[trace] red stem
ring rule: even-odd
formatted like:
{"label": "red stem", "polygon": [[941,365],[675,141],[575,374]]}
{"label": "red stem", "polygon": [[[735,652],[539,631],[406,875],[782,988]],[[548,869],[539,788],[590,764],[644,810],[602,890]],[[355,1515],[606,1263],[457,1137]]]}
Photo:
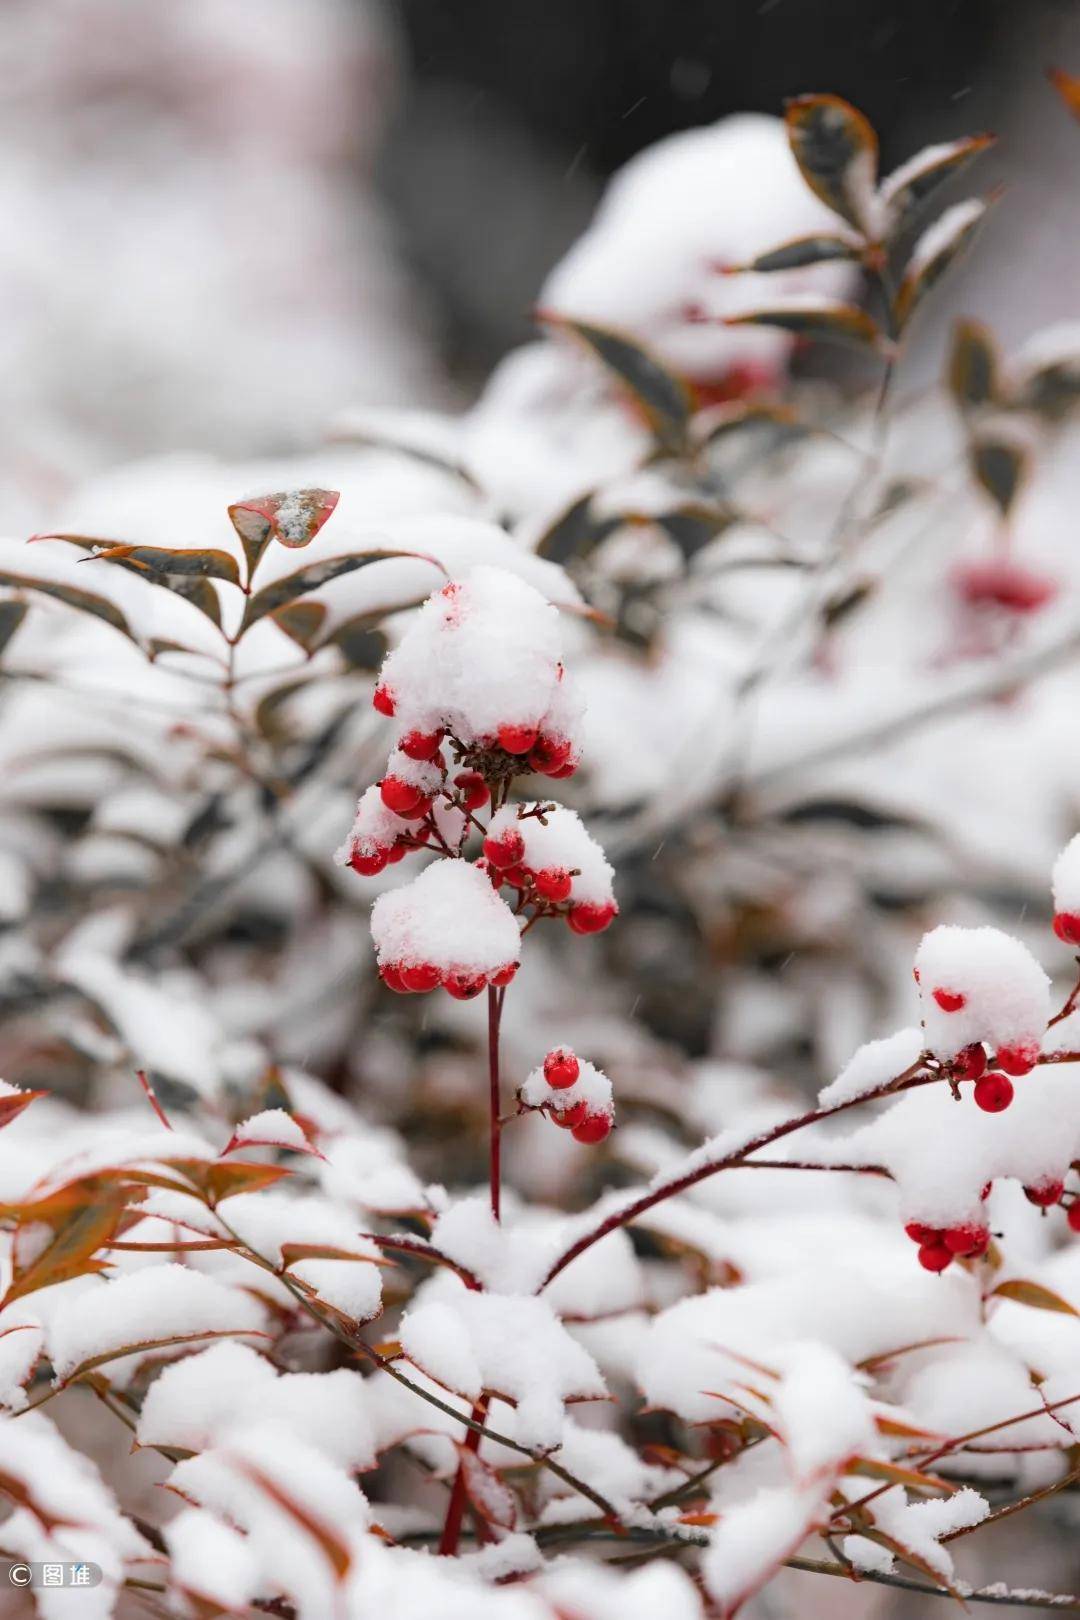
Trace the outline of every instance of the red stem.
{"label": "red stem", "polygon": [[501,1098],[499,1041],[502,1006],[502,993],[494,987],[488,987],[488,1046],[489,1068],[489,1122],[490,1158],[489,1176],[491,1211],[496,1222],[500,1221],[501,1195]]}
{"label": "red stem", "polygon": [[[452,1488],[438,1552],[445,1556],[453,1556],[457,1553],[467,1500],[464,1468],[459,1465]],[[488,1403],[487,1397],[482,1396],[474,1405],[471,1416],[474,1423],[482,1424],[486,1416]],[[465,1448],[474,1453],[478,1452],[481,1436],[478,1429],[471,1428],[467,1431],[464,1443]]]}

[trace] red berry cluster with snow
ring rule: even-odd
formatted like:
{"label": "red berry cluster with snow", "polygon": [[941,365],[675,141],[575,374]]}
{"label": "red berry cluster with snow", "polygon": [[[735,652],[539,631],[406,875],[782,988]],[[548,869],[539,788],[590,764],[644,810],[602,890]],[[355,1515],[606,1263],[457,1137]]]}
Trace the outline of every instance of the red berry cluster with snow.
{"label": "red berry cluster with snow", "polygon": [[1038,1057],[1050,1012],[1050,980],[1023,944],[997,929],[941,926],[925,935],[916,953],[914,970],[919,992],[928,1050],[941,1060],[959,1060],[963,1078],[979,1079],[982,1065],[975,1049],[985,1043],[993,1050],[996,1068],[1014,1076],[1029,1073]]}
{"label": "red berry cluster with snow", "polygon": [[552,907],[567,905],[566,918],[572,930],[582,935],[606,929],[618,911],[613,894],[613,870],[596,841],[590,835],[575,812],[561,807],[539,803],[504,807],[490,821],[483,849],[493,883],[510,885]]}
{"label": "red berry cluster with snow", "polygon": [[610,1132],[614,1121],[614,1110],[611,1081],[598,1068],[580,1058],[568,1047],[555,1047],[547,1053],[541,1065],[529,1074],[519,1091],[519,1101],[526,1108],[543,1110],[558,1126],[571,1132],[576,1141],[592,1145],[604,1140]]}

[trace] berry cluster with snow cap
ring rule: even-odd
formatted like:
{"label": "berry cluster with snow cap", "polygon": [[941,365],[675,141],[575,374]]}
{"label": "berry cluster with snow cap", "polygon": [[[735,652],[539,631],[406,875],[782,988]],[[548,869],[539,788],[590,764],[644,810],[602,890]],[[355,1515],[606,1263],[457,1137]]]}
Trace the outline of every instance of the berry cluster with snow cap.
{"label": "berry cluster with snow cap", "polygon": [[371,928],[381,976],[388,987],[400,993],[429,991],[441,986],[457,999],[470,999],[490,984],[497,987],[508,984],[518,969],[521,938],[517,921],[483,873],[462,860],[448,860],[432,864],[406,886],[379,895],[371,910]]}
{"label": "berry cluster with snow cap", "polygon": [[1080,947],[1080,834],[1076,834],[1058,856],[1052,869],[1052,888],[1054,907],[1053,929],[1063,943]]}
{"label": "berry cluster with snow cap", "polygon": [[538,803],[519,806],[507,805],[492,817],[482,846],[493,885],[507,884],[551,907],[567,904],[566,919],[572,930],[580,934],[596,933],[606,928],[618,913],[613,894],[614,872],[598,843],[591,837],[575,812],[561,807]]}
{"label": "berry cluster with snow cap", "polygon": [[[1037,961],[1021,942],[996,929],[941,926],[925,935],[916,954],[914,971],[919,990],[927,1047],[939,1060],[957,1061],[958,1077],[975,1079],[983,1088],[992,1076],[980,1077],[986,1065],[983,1043],[995,1050],[995,1066],[1009,1075],[1021,1075],[1030,1071],[1038,1059],[1050,1012],[1050,981]],[[997,1104],[1006,1106],[1011,1094]]]}
{"label": "berry cluster with snow cap", "polygon": [[401,641],[384,661],[374,698],[375,708],[398,721],[399,751],[419,763],[434,758],[447,732],[468,764],[481,755],[484,776],[492,774],[496,761],[489,756],[501,755],[502,774],[513,774],[525,759],[528,769],[557,778],[571,774],[578,760],[581,707],[562,665],[562,642],[558,610],[533,587],[506,571],[481,565],[460,581],[453,581],[426,601]]}
{"label": "berry cluster with snow cap", "polygon": [[543,1110],[561,1128],[570,1130],[576,1141],[592,1145],[604,1140],[610,1132],[614,1121],[614,1109],[611,1083],[607,1076],[565,1046],[551,1049],[546,1055],[542,1064],[528,1075],[519,1092],[519,1101],[525,1108]]}

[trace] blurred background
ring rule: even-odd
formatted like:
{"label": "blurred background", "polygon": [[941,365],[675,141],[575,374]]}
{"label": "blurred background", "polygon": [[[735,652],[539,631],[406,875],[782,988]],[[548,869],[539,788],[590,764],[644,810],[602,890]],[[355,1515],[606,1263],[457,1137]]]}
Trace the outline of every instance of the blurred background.
{"label": "blurred background", "polygon": [[988,314],[1007,340],[1066,311],[1078,203],[1067,121],[1044,89],[1045,66],[1080,62],[1080,17],[1070,0],[727,0],[564,0],[427,4],[427,0],[189,0],[176,8],[125,0],[7,0],[0,12],[0,55],[6,89],[0,113],[0,196],[7,225],[0,251],[0,363],[7,526],[37,521],[76,481],[118,460],[177,446],[264,453],[310,443],[343,405],[468,402],[496,360],[529,334],[529,312],[546,275],[587,223],[609,174],[655,140],[747,108],[778,112],[785,96],[809,89],[834,89],[863,107],[881,132],[886,167],[922,143],[990,127],[1006,136],[991,163],[1006,182],[1023,179],[993,222],[994,241],[973,270],[952,280],[948,303]]}

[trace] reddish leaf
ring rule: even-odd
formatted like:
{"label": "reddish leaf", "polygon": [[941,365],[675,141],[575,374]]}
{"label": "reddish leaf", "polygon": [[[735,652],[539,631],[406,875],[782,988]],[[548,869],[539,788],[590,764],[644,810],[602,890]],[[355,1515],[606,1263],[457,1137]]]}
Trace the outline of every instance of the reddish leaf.
{"label": "reddish leaf", "polygon": [[462,1441],[455,1444],[466,1495],[474,1511],[485,1523],[509,1531],[515,1528],[517,1521],[517,1501],[513,1493],[495,1470]]}
{"label": "reddish leaf", "polygon": [[289,548],[302,548],[311,542],[335,510],[340,497],[338,492],[315,488],[309,488],[266,495],[235,503],[228,507],[228,515],[243,545],[250,579],[267,544],[273,538]]}
{"label": "reddish leaf", "polygon": [[233,1468],[257,1485],[271,1500],[291,1517],[317,1544],[325,1554],[339,1580],[343,1580],[348,1573],[352,1562],[351,1551],[335,1530],[317,1518],[261,1468],[245,1458],[231,1457],[227,1459]]}
{"label": "reddish leaf", "polygon": [[1038,1309],[1076,1316],[1080,1314],[1066,1299],[1044,1285],[1027,1279],[1011,1279],[999,1283],[990,1293],[989,1298],[1000,1297]]}
{"label": "reddish leaf", "polygon": [[71,1384],[105,1364],[132,1354],[168,1349],[179,1345],[232,1337],[257,1337],[270,1339],[271,1335],[252,1328],[238,1328],[233,1330],[223,1329],[209,1329],[177,1334],[159,1338],[149,1338],[130,1342],[120,1347],[110,1349],[88,1358],[76,1366],[62,1381],[64,1386]]}
{"label": "reddish leaf", "polygon": [[5,1095],[0,1095],[0,1128],[10,1124],[35,1100],[49,1094],[45,1090],[33,1090],[29,1091],[17,1090]]}
{"label": "reddish leaf", "polygon": [[1059,68],[1049,69],[1048,76],[1068,111],[1078,120],[1080,120],[1080,77],[1070,74]]}
{"label": "reddish leaf", "polygon": [[40,1288],[105,1269],[107,1262],[93,1258],[118,1232],[128,1213],[128,1190],[120,1185],[100,1191],[94,1201],[51,1208],[48,1198],[36,1205],[24,1206],[30,1213],[24,1219],[26,1225],[44,1223],[53,1227],[53,1238],[26,1266],[15,1265],[12,1279],[0,1308]]}

